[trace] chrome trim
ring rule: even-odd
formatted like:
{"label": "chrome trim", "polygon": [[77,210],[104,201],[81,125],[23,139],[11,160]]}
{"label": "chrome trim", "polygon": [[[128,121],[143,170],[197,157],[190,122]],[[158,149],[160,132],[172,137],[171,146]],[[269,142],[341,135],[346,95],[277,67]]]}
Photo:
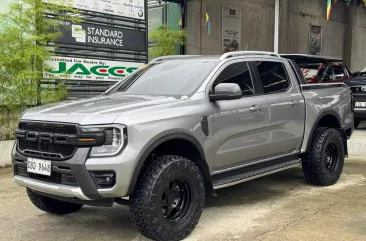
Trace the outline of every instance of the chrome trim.
{"label": "chrome trim", "polygon": [[278,172],[293,168],[299,166],[301,162],[300,158],[299,161],[299,162],[295,164],[291,165],[281,168],[271,171],[258,175],[251,177],[243,179],[237,181],[224,184],[215,186],[214,187],[215,190],[231,186],[242,183],[255,179],[272,174]]}
{"label": "chrome trim", "polygon": [[272,157],[251,162],[242,164],[240,165],[227,168],[215,171],[212,172],[212,176],[231,171],[254,165],[270,161],[277,159],[283,158],[286,157],[297,154],[299,153],[288,153],[290,154],[285,154],[280,156]]}
{"label": "chrome trim", "polygon": [[33,190],[41,192],[58,196],[74,198],[78,198],[82,200],[91,200],[86,196],[85,196],[80,187],[76,187],[59,184],[53,183],[49,183],[44,181],[31,179],[17,175],[15,175],[14,178],[15,183],[19,184],[21,186],[29,188]]}

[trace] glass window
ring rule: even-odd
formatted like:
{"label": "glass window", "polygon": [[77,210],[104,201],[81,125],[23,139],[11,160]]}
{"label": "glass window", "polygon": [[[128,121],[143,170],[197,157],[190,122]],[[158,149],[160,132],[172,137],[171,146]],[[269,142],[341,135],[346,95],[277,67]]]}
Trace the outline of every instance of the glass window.
{"label": "glass window", "polygon": [[345,75],[344,69],[340,66],[333,66],[334,75],[334,79],[337,80],[339,80],[344,79]]}
{"label": "glass window", "polygon": [[159,27],[164,24],[164,7],[157,7],[155,8],[150,8],[148,11],[148,33],[149,33],[155,30]]}
{"label": "glass window", "polygon": [[329,68],[328,68],[326,73],[323,78],[323,82],[327,82],[333,80],[333,69],[330,65]]}
{"label": "glass window", "polygon": [[183,96],[190,96],[200,87],[205,79],[217,64],[217,61],[195,60],[170,60],[168,61],[155,63],[135,72],[120,83],[110,93],[112,94],[116,92],[122,92],[127,95],[143,95],[164,96],[168,96],[180,98]]}
{"label": "glass window", "polygon": [[253,82],[250,73],[249,67],[247,62],[239,62],[241,63],[236,63],[232,64],[224,69],[220,74],[214,84],[214,86],[215,86],[220,83],[235,83],[239,85],[241,89],[244,96],[248,96],[256,94],[255,93],[253,86]]}
{"label": "glass window", "polygon": [[261,80],[261,81],[263,85],[265,95],[266,94],[285,91],[289,88],[290,84],[287,73],[286,72],[284,64],[279,62],[263,61],[259,62],[257,62],[257,66]]}

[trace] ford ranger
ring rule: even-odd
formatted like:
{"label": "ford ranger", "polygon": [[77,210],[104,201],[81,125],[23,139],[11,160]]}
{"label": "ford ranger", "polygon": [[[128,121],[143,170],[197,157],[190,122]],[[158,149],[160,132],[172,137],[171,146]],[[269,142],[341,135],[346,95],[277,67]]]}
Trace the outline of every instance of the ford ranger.
{"label": "ford ranger", "polygon": [[228,52],[221,56],[173,56],[157,58],[108,90],[103,95],[89,99],[58,103],[32,108],[23,113],[16,134],[17,140],[12,152],[15,183],[25,187],[30,200],[38,208],[49,213],[60,215],[76,212],[84,205],[111,206],[115,203],[129,205],[132,221],[140,232],[149,239],[171,241],[184,239],[191,233],[199,221],[207,195],[216,195],[215,190],[301,165],[306,179],[315,185],[326,186],[336,183],[342,172],[347,149],[347,141],[354,129],[352,97],[350,89],[342,83],[307,85],[296,62],[273,53],[261,52]]}

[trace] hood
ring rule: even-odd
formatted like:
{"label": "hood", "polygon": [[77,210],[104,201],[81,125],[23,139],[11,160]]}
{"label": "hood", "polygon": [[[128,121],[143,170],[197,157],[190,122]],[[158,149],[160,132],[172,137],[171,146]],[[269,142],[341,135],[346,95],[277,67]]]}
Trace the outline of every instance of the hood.
{"label": "hood", "polygon": [[122,92],[110,95],[102,96],[83,100],[62,102],[41,106],[29,109],[23,114],[22,119],[48,121],[56,121],[90,124],[113,123],[116,118],[121,114],[133,110],[158,105],[179,101],[178,99],[172,97],[160,96],[140,96],[124,95]]}
{"label": "hood", "polygon": [[344,82],[346,85],[351,86],[366,85],[366,77],[355,77],[353,78],[352,78]]}

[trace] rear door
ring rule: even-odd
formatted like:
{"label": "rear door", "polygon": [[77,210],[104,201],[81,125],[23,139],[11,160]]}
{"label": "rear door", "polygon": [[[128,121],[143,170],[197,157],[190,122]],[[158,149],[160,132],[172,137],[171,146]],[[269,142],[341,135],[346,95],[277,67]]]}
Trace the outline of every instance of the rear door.
{"label": "rear door", "polygon": [[287,69],[291,69],[291,67],[287,61],[280,60],[261,61],[255,61],[255,68],[257,71],[257,77],[260,84],[261,94],[266,106],[266,129],[268,133],[266,145],[261,151],[263,155],[269,157],[283,155],[299,151],[301,145],[304,131],[305,109],[303,95],[301,94],[299,85],[295,81],[296,77],[292,71],[287,71]]}

